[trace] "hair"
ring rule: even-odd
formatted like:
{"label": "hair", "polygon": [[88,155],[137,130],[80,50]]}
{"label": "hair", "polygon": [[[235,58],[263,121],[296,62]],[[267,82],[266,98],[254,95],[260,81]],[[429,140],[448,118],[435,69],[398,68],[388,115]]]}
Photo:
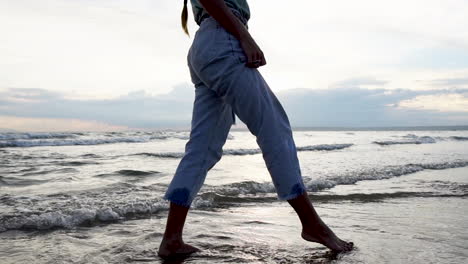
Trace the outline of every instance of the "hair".
{"label": "hair", "polygon": [[184,6],[182,11],[181,18],[182,27],[185,33],[190,37],[187,25],[188,16],[187,3],[188,0],[184,0]]}

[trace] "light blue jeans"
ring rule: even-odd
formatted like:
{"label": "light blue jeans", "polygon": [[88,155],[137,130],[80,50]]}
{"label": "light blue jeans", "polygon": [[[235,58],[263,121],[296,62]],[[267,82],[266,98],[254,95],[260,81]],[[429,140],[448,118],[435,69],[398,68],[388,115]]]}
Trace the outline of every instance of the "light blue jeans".
{"label": "light blue jeans", "polygon": [[188,54],[187,59],[192,81],[195,87],[195,97],[192,116],[190,137],[185,146],[185,153],[178,166],[175,174],[164,196],[165,199],[182,206],[189,207],[202,186],[208,171],[222,158],[222,149],[231,127],[235,122],[235,114],[246,124],[251,133],[256,137],[256,141],[260,148],[267,168],[272,178],[279,200],[289,200],[301,195],[305,190],[291,128],[286,112],[257,69],[245,66],[246,57],[238,40],[221,26],[214,18],[210,17],[203,20],[196,33]]}

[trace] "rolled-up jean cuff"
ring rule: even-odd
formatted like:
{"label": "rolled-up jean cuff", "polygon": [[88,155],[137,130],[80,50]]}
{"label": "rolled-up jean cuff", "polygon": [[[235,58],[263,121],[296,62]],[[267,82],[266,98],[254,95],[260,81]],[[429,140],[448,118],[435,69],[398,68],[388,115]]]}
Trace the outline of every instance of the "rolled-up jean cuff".
{"label": "rolled-up jean cuff", "polygon": [[191,208],[191,202],[193,201],[181,201],[168,196],[167,192],[163,197],[163,199],[170,202],[183,207],[190,208]]}
{"label": "rolled-up jean cuff", "polygon": [[285,200],[290,200],[298,197],[306,192],[306,189],[303,183],[298,183],[294,186],[298,186],[299,187],[295,188],[294,192],[292,192],[289,194],[285,196],[278,196],[278,200],[284,201]]}

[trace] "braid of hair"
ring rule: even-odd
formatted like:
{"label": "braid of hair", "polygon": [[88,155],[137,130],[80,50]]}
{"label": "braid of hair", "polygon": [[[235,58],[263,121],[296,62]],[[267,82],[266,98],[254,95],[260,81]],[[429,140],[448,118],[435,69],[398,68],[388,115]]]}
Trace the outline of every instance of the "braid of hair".
{"label": "braid of hair", "polygon": [[189,33],[187,25],[188,16],[187,3],[188,0],[184,0],[184,6],[183,8],[181,17],[182,27],[185,33],[189,36]]}

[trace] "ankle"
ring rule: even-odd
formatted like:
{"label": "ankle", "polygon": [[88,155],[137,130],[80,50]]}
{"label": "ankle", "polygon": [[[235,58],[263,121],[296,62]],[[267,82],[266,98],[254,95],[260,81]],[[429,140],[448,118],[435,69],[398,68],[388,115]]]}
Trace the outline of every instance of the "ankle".
{"label": "ankle", "polygon": [[163,241],[167,243],[174,243],[178,242],[182,243],[183,242],[182,235],[180,234],[164,234],[163,237]]}
{"label": "ankle", "polygon": [[319,232],[323,230],[324,228],[324,223],[321,221],[310,221],[307,223],[302,225],[302,228],[303,232],[308,232],[306,233],[315,232]]}

